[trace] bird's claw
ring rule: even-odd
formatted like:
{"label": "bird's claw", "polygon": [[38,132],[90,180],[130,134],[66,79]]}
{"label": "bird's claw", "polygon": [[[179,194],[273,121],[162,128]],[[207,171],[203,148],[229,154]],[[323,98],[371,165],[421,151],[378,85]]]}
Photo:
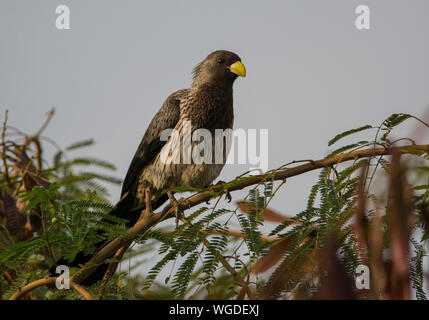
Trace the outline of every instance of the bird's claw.
{"label": "bird's claw", "polygon": [[232,197],[230,192],[228,191],[230,190],[226,190],[225,193],[225,198],[229,204],[232,200]]}
{"label": "bird's claw", "polygon": [[180,219],[181,221],[184,217],[183,213],[176,204],[174,207],[175,218],[176,222],[176,228],[178,227],[179,221]]}
{"label": "bird's claw", "polygon": [[[174,212],[176,220],[176,229],[178,226],[179,220],[182,220],[184,217],[183,212],[179,207],[179,203],[175,198],[173,194],[169,192],[168,194],[169,200],[170,198],[171,205],[174,209]],[[183,198],[179,200],[180,202]]]}

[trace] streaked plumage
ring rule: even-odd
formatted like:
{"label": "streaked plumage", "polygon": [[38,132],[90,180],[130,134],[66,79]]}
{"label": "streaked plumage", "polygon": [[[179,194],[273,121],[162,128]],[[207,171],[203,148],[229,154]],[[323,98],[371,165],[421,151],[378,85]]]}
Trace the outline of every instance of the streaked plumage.
{"label": "streaked plumage", "polygon": [[[182,132],[185,121],[190,121],[193,130],[203,128],[207,129],[214,135],[215,129],[223,129],[232,128],[234,116],[233,107],[233,91],[232,86],[237,75],[229,70],[230,66],[241,59],[234,53],[227,51],[216,51],[211,54],[194,69],[194,80],[190,88],[176,91],[168,97],[150,123],[133,158],[124,181],[120,200],[113,214],[130,220],[130,225],[134,224],[145,203],[144,191],[147,186],[151,187],[153,198],[153,207],[157,208],[168,199],[166,195],[160,196],[160,192],[164,189],[179,186],[204,187],[210,184],[219,176],[224,164],[166,164],[161,161],[161,152],[168,150],[175,152],[182,152],[181,145],[171,138],[166,141],[160,141],[160,135],[163,130],[170,128]],[[137,207],[140,210],[132,210]]]}

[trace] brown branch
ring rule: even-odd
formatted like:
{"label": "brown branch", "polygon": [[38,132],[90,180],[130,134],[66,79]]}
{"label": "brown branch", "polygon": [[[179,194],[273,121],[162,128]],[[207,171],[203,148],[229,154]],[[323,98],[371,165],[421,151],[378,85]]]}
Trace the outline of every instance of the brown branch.
{"label": "brown branch", "polygon": [[23,296],[29,292],[39,287],[55,283],[55,282],[57,278],[55,277],[48,277],[50,278],[45,278],[37,280],[21,288],[8,299],[11,300],[16,300]]}
{"label": "brown branch", "polygon": [[70,287],[81,295],[87,300],[94,300],[94,299],[91,294],[78,284],[72,281],[70,281]]}
{"label": "brown branch", "polygon": [[[417,145],[411,146],[389,148],[372,148],[346,153],[323,159],[314,161],[291,168],[282,169],[277,171],[270,172],[266,174],[248,177],[241,181],[228,187],[228,192],[240,190],[252,185],[258,184],[269,179],[272,180],[281,180],[335,164],[352,160],[380,155],[390,155],[394,149],[401,153],[411,153],[415,151],[429,151],[429,145]],[[94,272],[98,265],[103,263],[107,259],[111,258],[121,247],[132,242],[137,236],[142,234],[161,221],[167,219],[174,217],[174,206],[165,213],[158,212],[151,215],[144,215],[133,227],[128,230],[129,237],[120,236],[108,244],[98,252],[94,256],[89,262],[89,266],[77,272],[72,278],[74,282],[79,283],[86,279],[90,275]],[[212,190],[203,191],[183,200],[179,200],[179,209],[184,211],[218,196],[218,192]],[[226,184],[221,184],[216,186],[221,190]]]}
{"label": "brown branch", "polygon": [[36,148],[36,154],[37,164],[39,172],[41,171],[42,167],[42,150],[39,138],[42,132],[44,131],[51,120],[55,112],[55,108],[52,108],[52,109],[48,111],[46,120],[45,121],[38,131],[34,134],[30,136],[25,136],[24,142],[22,146],[21,147],[22,152],[24,152],[27,146],[32,142],[35,144]]}
{"label": "brown branch", "polygon": [[[46,285],[54,284],[56,281],[57,277],[47,277],[49,278],[45,278],[34,281],[20,289],[9,298],[9,300],[16,300],[20,298],[26,294],[39,287]],[[72,281],[70,281],[70,287],[74,290],[80,294],[87,300],[94,300],[90,293],[89,293],[79,285],[77,284]]]}
{"label": "brown branch", "polygon": [[107,283],[108,281],[115,271],[119,263],[129,246],[130,245],[126,245],[126,246],[120,248],[115,254],[114,258],[116,261],[110,263],[103,277],[101,287],[99,291],[99,295],[98,299],[101,300],[103,297]]}
{"label": "brown branch", "polygon": [[55,112],[55,108],[53,108],[48,111],[46,120],[45,121],[38,131],[36,133],[34,136],[35,137],[39,137],[40,135],[45,129],[49,123]]}
{"label": "brown branch", "polygon": [[55,108],[52,108],[52,109],[48,111],[46,120],[45,121],[38,131],[35,134],[31,135],[26,135],[24,141],[23,145],[21,147],[23,151],[31,142],[32,142],[39,138],[40,135],[45,129],[49,123],[51,119],[54,114],[55,110]]}
{"label": "brown branch", "polygon": [[[395,150],[402,154],[412,153],[415,151],[429,151],[429,145],[415,145],[411,146],[407,146],[390,148],[371,148],[347,153],[343,153],[335,156],[318,160],[305,164],[293,167],[270,172],[265,174],[248,177],[232,185],[227,187],[229,192],[243,189],[252,185],[258,184],[264,181],[271,180],[282,180],[308,172],[325,167],[329,167],[336,164],[352,160],[369,157],[383,155],[391,155]],[[178,203],[181,210],[185,210],[207,201],[218,195],[215,191],[207,190],[196,194]],[[216,185],[221,190],[226,184]]]}
{"label": "brown branch", "polygon": [[[252,294],[248,286],[248,282],[245,281],[240,275],[226,260],[222,255],[214,251],[211,252],[214,253],[221,263],[225,268],[234,278],[239,284],[246,292],[249,298],[249,299],[253,300],[254,299]],[[207,249],[211,250],[211,246],[209,242],[205,239],[202,242]],[[183,217],[181,217],[182,222],[188,226],[191,226],[191,223]]]}
{"label": "brown branch", "polygon": [[[217,256],[222,264],[231,274],[240,285],[247,293],[248,297],[251,301],[255,299],[249,288],[248,283],[248,282],[243,279],[236,271],[226,260],[222,255],[217,255]],[[209,246],[209,244],[206,239],[205,241],[204,239],[204,245]]]}
{"label": "brown branch", "polygon": [[[239,238],[245,238],[248,236],[244,233],[236,230],[228,230],[227,233],[229,236]],[[261,236],[261,241],[264,242],[268,242],[276,240],[280,240],[278,239],[280,238],[272,237]],[[225,233],[215,230],[214,230],[210,232],[212,233],[211,234],[221,235]]]}

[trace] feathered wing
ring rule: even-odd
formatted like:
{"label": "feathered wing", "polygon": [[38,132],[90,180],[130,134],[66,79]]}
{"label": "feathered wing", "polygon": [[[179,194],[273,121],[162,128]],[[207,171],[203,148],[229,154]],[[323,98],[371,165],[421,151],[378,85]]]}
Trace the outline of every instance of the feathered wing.
{"label": "feathered wing", "polygon": [[[155,158],[167,141],[161,141],[160,136],[164,129],[174,128],[179,120],[180,114],[180,102],[187,95],[188,89],[183,89],[175,92],[168,97],[163,104],[150,123],[132,160],[123,183],[121,194],[121,199],[116,206],[116,209],[111,212],[111,214],[128,219],[134,221],[133,217],[127,216],[127,212],[134,208],[135,202],[135,194],[139,177],[144,167],[150,163]],[[158,207],[169,198],[166,196],[157,201],[153,204],[154,208]]]}
{"label": "feathered wing", "polygon": [[[135,224],[139,216],[140,212],[134,209],[135,203],[135,195],[136,187],[140,174],[145,166],[153,160],[166,142],[160,140],[160,134],[165,129],[174,128],[179,120],[180,112],[180,100],[187,95],[187,89],[183,89],[175,92],[168,97],[149,125],[135,154],[132,160],[123,184],[121,195],[121,200],[117,203],[116,208],[109,213],[110,214],[130,221],[126,224],[130,227]],[[62,258],[57,262],[57,265],[65,264],[71,266],[78,266],[89,261],[92,255],[85,255],[82,251],[77,254],[72,262],[70,262]],[[97,268],[95,272],[82,283],[85,285],[91,285],[97,281],[101,280],[107,269],[108,264],[103,264]],[[158,207],[168,200],[168,196],[164,195],[155,201],[156,203],[152,204],[154,208]],[[55,277],[55,267],[51,267],[50,273]],[[105,241],[101,241],[95,246],[101,247]]]}

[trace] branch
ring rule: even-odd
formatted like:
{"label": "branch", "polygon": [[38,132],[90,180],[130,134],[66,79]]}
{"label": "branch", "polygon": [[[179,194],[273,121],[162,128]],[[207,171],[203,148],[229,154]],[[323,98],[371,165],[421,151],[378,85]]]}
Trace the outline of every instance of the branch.
{"label": "branch", "polygon": [[91,294],[78,284],[72,281],[70,281],[70,287],[81,295],[87,300],[94,300],[94,299]]}
{"label": "branch", "polygon": [[31,135],[26,135],[24,141],[23,145],[21,146],[23,150],[24,149],[32,142],[39,138],[39,137],[41,134],[46,128],[53,116],[55,112],[55,108],[52,108],[52,109],[48,111],[46,120],[45,121],[38,131],[35,134]]}
{"label": "branch", "polygon": [[[429,151],[429,145],[414,145],[409,146],[386,148],[372,148],[345,153],[340,154],[335,156],[314,161],[301,165],[295,167],[272,171],[265,174],[248,177],[234,184],[230,183],[221,184],[214,186],[222,191],[222,187],[230,192],[233,191],[241,190],[252,185],[256,185],[265,181],[278,180],[282,180],[308,172],[325,167],[330,167],[336,164],[352,160],[369,157],[384,155],[391,155],[395,150],[401,154],[413,153],[416,151]],[[179,206],[181,210],[185,210],[207,201],[219,194],[216,191],[208,190],[196,194],[186,199],[179,202]],[[171,214],[171,210],[167,213]],[[226,186],[231,184],[231,186]]]}
{"label": "branch", "polygon": [[[329,167],[334,165],[340,163],[361,158],[383,155],[389,155],[396,151],[402,154],[412,153],[416,151],[429,151],[429,145],[414,145],[410,146],[387,148],[372,148],[340,154],[335,156],[314,161],[294,167],[271,171],[265,174],[248,177],[242,179],[236,183],[232,182],[218,185],[209,188],[210,190],[203,191],[178,202],[179,209],[184,211],[213,198],[219,196],[219,192],[226,192],[222,190],[226,188],[229,192],[243,189],[252,185],[256,185],[265,181],[272,180],[282,180],[324,167]],[[72,276],[71,281],[77,284],[81,283],[96,270],[99,265],[104,263],[105,260],[111,258],[121,247],[128,246],[136,238],[160,222],[167,219],[174,217],[175,208],[173,207],[165,213],[161,212],[155,213],[151,215],[143,214],[137,223],[127,231],[128,236],[120,236],[114,239],[94,255],[87,265]],[[223,265],[227,268],[229,266]]]}
{"label": "branch", "polygon": [[41,171],[42,167],[42,149],[40,143],[39,138],[42,132],[44,131],[51,120],[55,112],[55,108],[52,108],[52,109],[48,111],[46,120],[45,121],[38,131],[33,135],[29,136],[25,136],[24,142],[22,146],[21,145],[21,149],[24,153],[24,151],[28,145],[32,142],[34,142],[36,147],[36,157],[38,166],[38,170]]}
{"label": "branch", "polygon": [[[1,140],[2,146],[2,153],[5,154],[6,154],[5,134],[7,121],[8,117],[8,110],[6,110],[5,113],[5,119],[3,125],[1,136],[2,142]],[[12,186],[9,176],[8,167],[7,162],[5,157],[2,157],[2,159],[4,167],[4,174],[8,187],[11,188]]]}
{"label": "branch", "polygon": [[[236,230],[228,230],[227,233],[229,236],[239,238],[245,238],[248,236],[244,233]],[[261,236],[261,241],[264,242],[268,242],[276,240],[280,240],[278,239],[280,238],[272,237]],[[210,232],[210,234],[221,235],[224,233],[214,230]]]}
{"label": "branch", "polygon": [[[76,283],[80,283],[83,281],[95,271],[99,265],[104,263],[105,260],[110,258],[122,247],[129,246],[135,238],[142,234],[158,223],[167,217],[161,213],[154,213],[151,215],[142,215],[141,219],[132,227],[127,231],[128,235],[126,236],[120,236],[116,238],[109,243],[97,252],[91,259],[84,268],[80,270],[72,276],[71,280]],[[168,217],[169,219],[175,215],[172,215]]]}
{"label": "branch", "polygon": [[[29,292],[39,287],[46,285],[54,284],[56,281],[57,277],[47,277],[49,278],[45,278],[34,281],[20,289],[15,293],[11,296],[9,300],[16,300],[20,298]],[[70,287],[74,290],[80,294],[87,300],[94,300],[90,293],[88,292],[79,285],[78,284],[73,282],[74,281],[70,281]]]}
{"label": "branch", "polygon": [[[253,300],[254,298],[248,286],[248,282],[245,281],[240,275],[226,260],[221,254],[216,252],[217,251],[212,251],[212,253],[214,253],[221,263],[225,268],[234,278],[239,284],[247,294],[250,300]],[[204,246],[208,249],[211,250],[211,246],[209,242],[205,239],[203,241]],[[183,223],[187,225],[187,226],[191,226],[191,223],[183,217],[181,219]]]}
{"label": "branch", "polygon": [[98,299],[101,300],[103,297],[107,283],[110,278],[114,273],[118,265],[129,246],[129,245],[122,247],[115,253],[114,257],[115,261],[110,263],[104,275],[101,283],[101,287],[99,291],[99,295]]}

